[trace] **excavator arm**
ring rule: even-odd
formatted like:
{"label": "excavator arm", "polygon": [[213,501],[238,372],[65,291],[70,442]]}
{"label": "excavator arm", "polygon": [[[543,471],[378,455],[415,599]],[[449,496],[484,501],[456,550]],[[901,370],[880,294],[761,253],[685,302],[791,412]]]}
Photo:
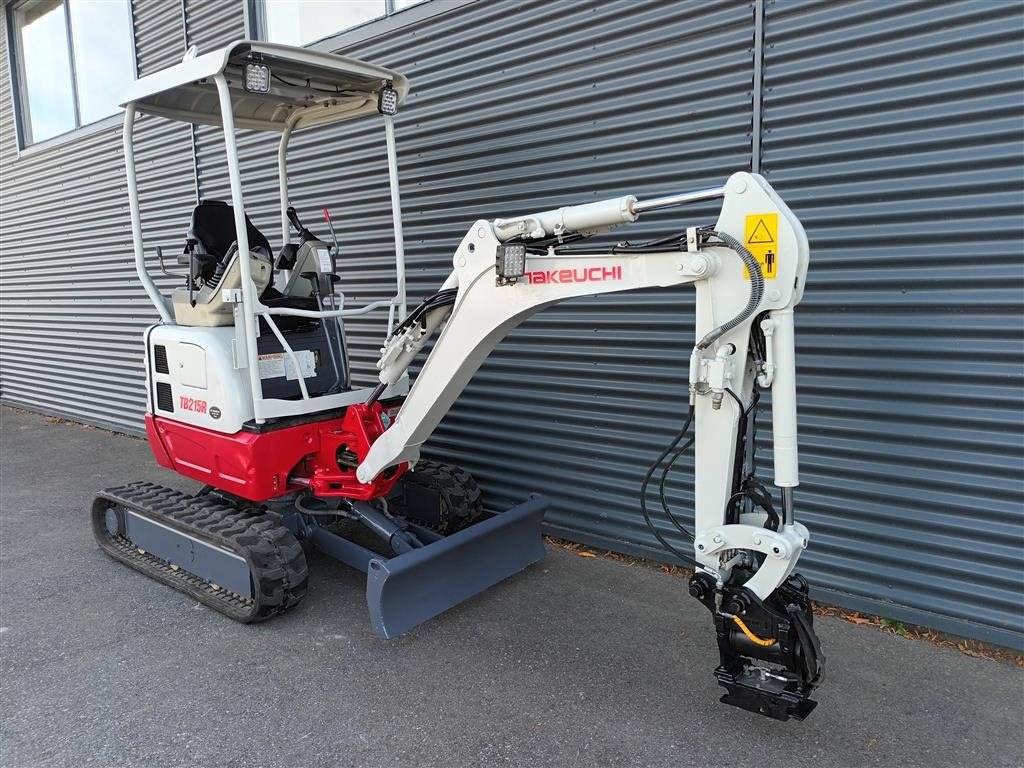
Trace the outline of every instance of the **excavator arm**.
{"label": "excavator arm", "polygon": [[[385,344],[379,363],[379,393],[399,379],[435,330],[441,332],[392,425],[371,445],[356,474],[366,484],[390,466],[417,459],[421,447],[491,351],[514,328],[540,309],[572,297],[693,283],[696,290],[696,342],[689,356],[689,409],[684,428],[644,481],[642,508],[647,521],[646,486],[658,465],[674,452],[692,422],[695,434],[695,529],[690,533],[671,516],[677,528],[693,539],[693,553],[679,552],[650,524],[662,543],[695,568],[689,591],[710,610],[715,621],[722,663],[715,673],[727,691],[722,701],[780,719],[805,717],[815,705],[808,697],[820,678],[823,658],[814,632],[806,582],[792,571],[810,536],[794,516],[793,490],[798,484],[793,310],[802,297],[808,262],[808,243],[800,222],[761,176],[735,173],[723,187],[648,201],[630,196],[509,219],[475,222],[454,253],[452,272],[438,293],[412,312]],[[685,237],[605,249],[568,245],[594,233],[630,223],[647,211],[715,198],[723,200],[715,225],[687,228]],[[771,391],[774,482],[780,489],[780,509],[753,474],[752,412],[762,390]]]}

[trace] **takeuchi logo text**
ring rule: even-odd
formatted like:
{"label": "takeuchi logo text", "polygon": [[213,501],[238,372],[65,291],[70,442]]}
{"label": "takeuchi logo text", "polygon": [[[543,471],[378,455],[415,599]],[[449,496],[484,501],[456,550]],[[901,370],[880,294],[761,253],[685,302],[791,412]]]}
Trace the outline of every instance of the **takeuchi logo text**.
{"label": "takeuchi logo text", "polygon": [[526,272],[525,276],[530,284],[561,284],[595,282],[614,280],[622,280],[622,266],[614,266],[610,267],[596,267],[568,269],[547,270]]}

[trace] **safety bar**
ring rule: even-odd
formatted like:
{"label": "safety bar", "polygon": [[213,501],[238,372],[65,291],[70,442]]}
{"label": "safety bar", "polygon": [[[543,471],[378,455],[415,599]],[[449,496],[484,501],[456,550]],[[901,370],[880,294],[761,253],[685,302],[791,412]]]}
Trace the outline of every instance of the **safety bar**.
{"label": "safety bar", "polygon": [[295,126],[306,110],[296,110],[285,123],[279,143],[278,152],[278,174],[280,207],[281,237],[283,243],[288,243],[290,230],[287,210],[290,204],[288,196],[287,169],[287,151],[290,138]]}
{"label": "safety bar", "polygon": [[306,310],[284,307],[269,307],[261,305],[255,309],[254,313],[258,315],[283,315],[319,319],[358,316],[367,314],[372,311],[386,307],[401,306],[397,296],[391,299],[377,301],[356,309],[319,310]]}
{"label": "safety bar", "polygon": [[406,287],[404,241],[400,199],[396,143],[393,120],[392,115],[384,115],[388,170],[392,212],[396,263],[398,307],[399,320],[404,321],[407,312],[406,303]]}
{"label": "safety bar", "polygon": [[299,362],[292,348],[288,343],[271,315],[279,315],[305,317],[319,319],[360,316],[385,307],[390,307],[387,336],[392,336],[393,311],[396,306],[401,306],[397,296],[391,299],[378,301],[356,309],[346,310],[342,309],[321,311],[303,310],[283,307],[273,308],[260,305],[253,314],[264,316],[266,322],[292,364],[303,400],[311,400]]}

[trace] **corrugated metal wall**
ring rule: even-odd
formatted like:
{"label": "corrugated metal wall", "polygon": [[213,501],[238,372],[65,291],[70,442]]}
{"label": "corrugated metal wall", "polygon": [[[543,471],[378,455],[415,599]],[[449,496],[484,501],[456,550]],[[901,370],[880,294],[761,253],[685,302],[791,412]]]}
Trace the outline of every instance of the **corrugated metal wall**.
{"label": "corrugated metal wall", "polygon": [[[5,402],[136,433],[145,405],[141,333],[157,316],[141,289],[131,264],[132,248],[119,123],[53,148],[18,155],[8,74],[7,33],[3,28],[0,57],[0,171],[3,179],[0,206],[0,396]],[[195,196],[189,126],[143,117],[136,126],[136,147],[140,192],[144,201],[144,229],[150,249],[157,244],[177,246]],[[179,59],[183,49],[182,6],[174,1],[146,0],[134,3],[136,50],[140,73],[145,74]]]}
{"label": "corrugated metal wall", "polygon": [[783,1],[766,4],[762,171],[804,222],[812,245],[812,266],[798,324],[802,482],[800,498],[815,539],[804,570],[818,582],[845,593],[843,601],[898,617],[1021,645],[1024,576],[1022,572],[1022,490],[1024,486],[1022,310],[1024,219],[1022,52],[1023,6],[1018,2],[900,3]]}
{"label": "corrugated metal wall", "polygon": [[[798,497],[815,539],[801,567],[835,602],[1021,647],[1021,591],[1020,289],[1019,160],[1014,144],[1021,108],[1011,89],[1020,79],[1012,41],[1021,11],[1008,4],[802,4],[766,4],[762,167],[805,221],[813,245],[811,281],[798,318],[804,484]],[[642,197],[714,184],[736,169],[751,167],[752,93],[755,86],[754,4],[694,2],[551,3],[475,3],[343,51],[400,69],[412,78],[412,94],[398,122],[411,299],[431,293],[446,275],[452,249],[475,218],[524,212],[630,192]],[[540,488],[553,497],[550,530],[577,540],[658,556],[637,512],[636,497],[645,468],[674,433],[685,411],[686,361],[692,337],[692,293],[685,289],[571,301],[532,318],[497,348],[429,443],[430,452],[470,466],[498,508]],[[372,122],[295,136],[291,163],[292,201],[315,230],[321,205],[330,206],[339,224],[345,292],[353,304],[384,297],[391,289],[390,223],[381,127]],[[258,225],[277,243],[275,144],[251,133],[240,138],[248,204]],[[205,50],[244,34],[240,1],[187,2],[189,39]],[[202,197],[227,197],[222,143],[213,130],[197,130],[196,153]],[[384,317],[348,324],[357,381],[369,382]],[[178,207],[166,206],[171,245],[178,242],[192,202],[191,179],[168,180]],[[713,218],[713,208],[647,220],[630,238]],[[692,505],[690,466],[681,466],[670,500],[681,511]],[[51,407],[91,421],[97,417],[63,401],[58,390]],[[128,392],[142,377],[133,371],[117,389]],[[138,336],[116,342],[134,351]]]}

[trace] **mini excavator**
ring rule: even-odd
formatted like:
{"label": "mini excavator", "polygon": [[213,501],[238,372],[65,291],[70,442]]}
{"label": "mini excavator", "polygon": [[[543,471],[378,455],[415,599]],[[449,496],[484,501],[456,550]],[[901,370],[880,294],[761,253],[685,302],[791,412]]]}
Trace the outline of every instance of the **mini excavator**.
{"label": "mini excavator", "polygon": [[[694,568],[688,591],[709,610],[717,634],[723,702],[781,720],[806,718],[825,662],[814,627],[807,582],[793,570],[810,536],[794,514],[794,489],[798,484],[793,310],[804,292],[809,248],[802,225],[763,177],[738,171],[717,187],[641,201],[634,195],[473,223],[453,253],[451,273],[436,292],[408,310],[394,119],[406,96],[409,82],[398,72],[339,55],[255,41],[240,41],[201,56],[192,48],[181,63],[133,82],[125,101],[124,151],[137,276],[160,317],[145,333],[148,440],[157,463],[203,485],[193,494],[139,481],[99,492],[92,506],[93,534],[107,555],[242,623],[267,620],[297,605],[305,594],[308,576],[304,548],[314,548],[366,574],[366,596],[372,628],[385,639],[400,634],[533,564],[545,554],[540,525],[549,500],[536,494],[504,512],[486,514],[479,486],[464,468],[420,458],[420,449],[484,360],[509,331],[539,310],[571,297],[692,284],[696,291],[696,341],[689,358],[688,412],[679,433],[641,480],[640,513],[668,553]],[[289,202],[287,152],[292,132],[361,117],[383,119],[391,195],[397,282],[394,296],[358,307],[346,307],[336,237],[330,244],[305,226]],[[159,269],[178,284],[165,296],[146,265],[133,138],[136,114],[222,127],[231,201],[201,200],[193,212],[183,249],[169,271],[157,247]],[[245,213],[236,139],[237,129],[279,133],[280,244],[278,252]],[[718,220],[649,242],[588,245],[588,238],[631,223],[650,211],[720,199]],[[646,505],[650,483],[660,469],[662,478],[691,444],[695,453],[695,507],[692,533],[668,508],[660,531]],[[374,387],[352,385],[343,321],[373,313],[388,319]],[[775,496],[754,475],[755,412],[761,392],[771,393]],[[666,523],[693,542],[684,552],[662,534]],[[429,339],[434,342],[413,382],[408,369]]]}

